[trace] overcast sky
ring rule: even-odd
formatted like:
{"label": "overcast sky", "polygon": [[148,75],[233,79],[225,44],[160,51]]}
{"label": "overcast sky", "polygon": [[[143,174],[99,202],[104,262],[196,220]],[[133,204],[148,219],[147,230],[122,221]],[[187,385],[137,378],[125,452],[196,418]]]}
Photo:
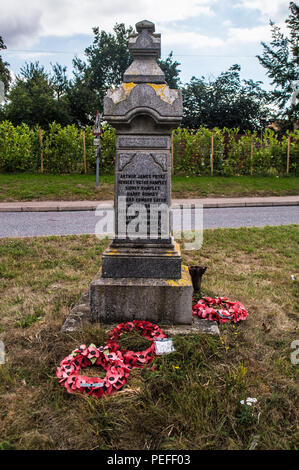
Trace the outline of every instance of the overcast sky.
{"label": "overcast sky", "polygon": [[287,0],[62,0],[10,0],[2,3],[0,13],[0,33],[8,49],[0,53],[10,64],[11,69],[16,75],[25,61],[39,61],[50,70],[50,63],[58,62],[67,66],[70,74],[72,69],[72,60],[75,54],[83,58],[85,48],[91,44],[93,38],[92,27],[97,26],[110,32],[116,22],[123,22],[126,26],[133,25],[140,20],[147,19],[155,23],[157,32],[162,33],[162,55],[164,59],[172,49],[176,59],[181,63],[181,78],[183,82],[189,81],[192,76],[214,78],[231,65],[237,63],[241,65],[243,78],[263,81],[267,89],[269,84],[264,68],[260,66],[255,56],[262,53],[261,41],[269,42],[271,38],[269,20],[273,20],[276,24],[285,27],[284,22],[289,13]]}

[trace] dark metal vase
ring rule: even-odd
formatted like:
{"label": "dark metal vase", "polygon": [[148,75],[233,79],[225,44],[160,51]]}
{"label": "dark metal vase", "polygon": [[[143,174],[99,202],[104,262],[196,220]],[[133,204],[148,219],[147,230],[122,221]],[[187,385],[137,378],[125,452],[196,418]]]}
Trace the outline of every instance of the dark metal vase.
{"label": "dark metal vase", "polygon": [[194,292],[201,292],[201,285],[202,277],[205,272],[207,268],[208,267],[202,266],[191,266],[190,265],[189,270],[192,280],[193,288]]}

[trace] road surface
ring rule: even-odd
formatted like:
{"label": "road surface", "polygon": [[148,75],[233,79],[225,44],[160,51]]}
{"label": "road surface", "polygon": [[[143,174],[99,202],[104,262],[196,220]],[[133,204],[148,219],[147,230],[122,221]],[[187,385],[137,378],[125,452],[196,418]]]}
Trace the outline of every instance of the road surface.
{"label": "road surface", "polygon": [[[23,237],[57,235],[86,234],[94,234],[98,223],[102,217],[96,215],[95,211],[71,211],[69,212],[6,212],[0,213],[0,237]],[[203,228],[232,227],[230,228],[257,226],[299,224],[299,206],[276,206],[274,207],[253,207],[219,208],[212,209],[206,208],[203,211]],[[112,224],[111,212],[107,216],[108,226]]]}

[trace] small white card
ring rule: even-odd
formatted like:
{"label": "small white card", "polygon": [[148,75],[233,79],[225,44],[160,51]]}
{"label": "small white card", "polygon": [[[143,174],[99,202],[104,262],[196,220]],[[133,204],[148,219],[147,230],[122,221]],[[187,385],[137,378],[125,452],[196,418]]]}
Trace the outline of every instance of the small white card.
{"label": "small white card", "polygon": [[0,365],[5,364],[5,349],[4,344],[1,340],[0,342]]}
{"label": "small white card", "polygon": [[172,338],[161,338],[163,339],[159,339],[155,340],[155,351],[156,355],[168,354],[176,350],[174,349]]}

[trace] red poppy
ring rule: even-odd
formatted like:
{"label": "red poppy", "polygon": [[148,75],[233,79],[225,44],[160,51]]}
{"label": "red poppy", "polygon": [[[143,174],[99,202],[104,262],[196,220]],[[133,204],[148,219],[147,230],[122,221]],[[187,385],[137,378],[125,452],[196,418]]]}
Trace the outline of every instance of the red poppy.
{"label": "red poppy", "polygon": [[97,359],[100,355],[100,351],[94,346],[89,346],[88,351],[87,358],[91,360],[93,359]]}
{"label": "red poppy", "polygon": [[197,316],[204,319],[212,321],[217,321],[221,323],[227,322],[232,320],[235,323],[241,320],[245,320],[248,314],[244,306],[241,302],[237,301],[235,302],[231,301],[226,297],[219,297],[214,299],[210,297],[205,297],[200,300],[193,307],[193,315]]}
{"label": "red poppy", "polygon": [[73,351],[73,353],[78,355],[79,354],[83,356],[88,356],[89,351],[85,344],[82,345],[78,348]]}

